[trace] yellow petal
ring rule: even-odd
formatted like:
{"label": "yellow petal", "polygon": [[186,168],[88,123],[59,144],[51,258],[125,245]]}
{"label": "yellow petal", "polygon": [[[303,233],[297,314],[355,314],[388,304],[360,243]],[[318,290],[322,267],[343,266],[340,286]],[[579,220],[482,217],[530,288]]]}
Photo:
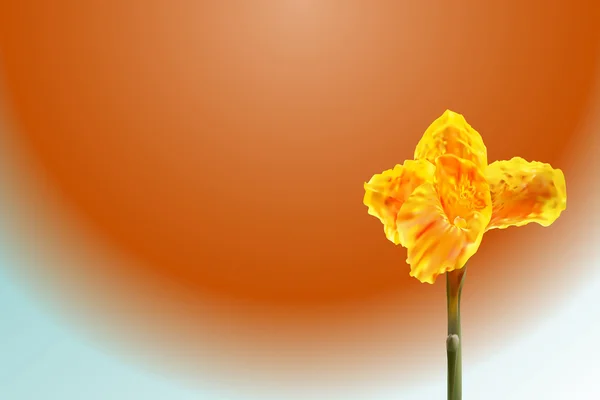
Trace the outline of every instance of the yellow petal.
{"label": "yellow petal", "polygon": [[521,226],[534,222],[546,227],[554,222],[566,208],[566,186],[564,174],[560,169],[554,169],[548,164],[537,162],[528,162],[518,156],[508,161],[497,161],[489,165],[485,172],[492,195],[493,213],[488,229],[498,228],[502,229],[512,226]]}
{"label": "yellow petal", "polygon": [[487,164],[487,151],[482,138],[478,132],[470,126],[462,115],[449,110],[446,110],[443,114],[430,125],[417,145],[414,155],[414,159],[424,159],[434,163],[437,157],[446,154],[451,154],[464,159],[471,161],[479,168],[484,168]]}
{"label": "yellow petal", "polygon": [[436,183],[426,183],[418,187],[402,206],[396,221],[396,225],[400,244],[407,248],[408,259],[411,269],[410,275],[425,283],[434,283],[438,275],[448,271],[462,268],[470,257],[477,251],[491,215],[491,201],[488,186],[478,169],[472,162],[449,155],[437,158]]}
{"label": "yellow petal", "polygon": [[432,181],[435,167],[431,162],[420,160],[421,161],[408,160],[402,165],[397,165],[392,169],[384,171],[383,173],[374,175],[368,182],[364,184],[365,193],[363,203],[369,208],[368,213],[373,216],[377,217],[384,225],[384,231],[388,239],[398,245],[398,237],[395,223],[398,212],[405,201],[415,189],[426,181]]}

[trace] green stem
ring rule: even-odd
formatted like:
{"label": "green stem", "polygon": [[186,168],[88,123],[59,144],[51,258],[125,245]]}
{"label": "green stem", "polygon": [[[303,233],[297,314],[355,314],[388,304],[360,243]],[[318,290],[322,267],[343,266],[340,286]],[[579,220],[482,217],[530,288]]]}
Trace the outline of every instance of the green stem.
{"label": "green stem", "polygon": [[466,266],[461,269],[446,273],[447,304],[448,322],[448,335],[446,343],[447,347],[448,369],[448,400],[462,400],[462,366],[461,353],[462,343],[460,319],[460,301],[462,289],[466,272]]}

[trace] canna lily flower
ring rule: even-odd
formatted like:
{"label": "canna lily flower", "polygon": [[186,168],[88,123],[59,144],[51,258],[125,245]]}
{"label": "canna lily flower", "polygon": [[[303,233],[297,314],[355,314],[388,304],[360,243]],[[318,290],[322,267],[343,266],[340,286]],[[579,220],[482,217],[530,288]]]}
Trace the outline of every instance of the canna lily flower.
{"label": "canna lily flower", "polygon": [[365,185],[364,203],[368,208],[368,213],[382,221],[387,239],[406,248],[412,276],[424,283],[434,283],[438,275],[463,268],[470,257],[477,252],[485,231],[523,225],[534,222],[544,226],[552,224],[566,208],[566,186],[563,172],[544,163],[527,161],[518,157],[505,161],[496,161],[488,165],[487,150],[479,133],[469,125],[463,115],[447,110],[427,128],[414,153],[414,158],[374,176]]}

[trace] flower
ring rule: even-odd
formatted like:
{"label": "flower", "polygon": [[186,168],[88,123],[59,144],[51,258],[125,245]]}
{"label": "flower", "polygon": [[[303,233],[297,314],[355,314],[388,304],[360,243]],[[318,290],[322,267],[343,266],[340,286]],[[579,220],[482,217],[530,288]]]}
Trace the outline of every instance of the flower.
{"label": "flower", "polygon": [[484,233],[491,229],[525,225],[532,222],[545,226],[552,224],[566,208],[566,185],[563,172],[541,162],[530,162],[518,157],[505,161],[496,161],[487,165],[487,150],[480,134],[470,126],[462,115],[448,110],[428,127],[415,149],[414,158],[374,176],[364,185],[365,191],[364,202],[370,215],[377,217],[383,223],[385,234],[388,240],[407,248],[407,261],[411,269],[410,275],[425,283],[434,283],[439,274],[463,268],[469,258],[475,254],[479,247]]}

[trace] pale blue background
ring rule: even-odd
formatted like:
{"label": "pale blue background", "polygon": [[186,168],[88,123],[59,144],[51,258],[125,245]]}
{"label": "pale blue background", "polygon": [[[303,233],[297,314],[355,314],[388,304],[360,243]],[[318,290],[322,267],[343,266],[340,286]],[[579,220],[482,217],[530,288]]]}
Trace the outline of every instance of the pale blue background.
{"label": "pale blue background", "polygon": [[58,317],[49,313],[49,308],[40,303],[16,277],[11,266],[17,266],[16,258],[9,251],[5,232],[0,232],[0,295],[0,400],[135,400],[140,399],[155,400],[199,400],[225,400],[230,398],[216,393],[194,391],[145,371],[134,365],[129,365],[105,352],[74,332],[73,328],[61,324]]}

